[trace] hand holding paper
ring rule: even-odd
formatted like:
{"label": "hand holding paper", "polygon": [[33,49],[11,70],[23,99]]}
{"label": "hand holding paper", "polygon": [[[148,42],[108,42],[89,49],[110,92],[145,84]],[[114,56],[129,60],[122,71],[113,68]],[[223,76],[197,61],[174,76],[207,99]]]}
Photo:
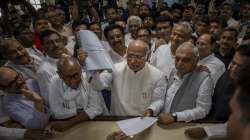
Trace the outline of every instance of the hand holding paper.
{"label": "hand holding paper", "polygon": [[153,125],[157,120],[157,118],[153,117],[146,117],[140,118],[142,117],[139,117],[135,118],[126,120],[118,121],[117,124],[118,126],[121,130],[123,132],[128,136],[133,136],[143,131]]}
{"label": "hand holding paper", "polygon": [[95,33],[92,32],[87,30],[80,30],[77,34],[77,40],[79,44],[80,48],[87,52],[88,56],[85,62],[87,70],[112,70],[113,68],[113,64],[111,59],[109,55],[104,48],[101,42],[95,34]]}

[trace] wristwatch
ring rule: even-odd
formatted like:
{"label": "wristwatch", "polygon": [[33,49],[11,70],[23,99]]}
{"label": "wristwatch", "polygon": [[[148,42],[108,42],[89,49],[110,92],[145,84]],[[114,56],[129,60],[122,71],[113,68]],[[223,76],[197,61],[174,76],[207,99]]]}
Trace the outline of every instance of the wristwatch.
{"label": "wristwatch", "polygon": [[177,122],[177,114],[176,113],[172,113],[171,115],[174,119],[174,122]]}

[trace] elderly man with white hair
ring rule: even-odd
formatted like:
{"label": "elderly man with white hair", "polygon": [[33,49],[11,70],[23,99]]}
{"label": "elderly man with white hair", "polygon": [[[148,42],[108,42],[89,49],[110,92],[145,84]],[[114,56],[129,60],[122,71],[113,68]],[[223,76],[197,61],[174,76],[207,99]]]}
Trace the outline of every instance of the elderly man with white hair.
{"label": "elderly man with white hair", "polygon": [[185,42],[177,48],[175,55],[175,64],[176,70],[172,71],[170,75],[169,83],[167,91],[165,97],[159,100],[152,103],[145,112],[145,116],[149,116],[158,115],[162,109],[163,112],[159,115],[159,122],[163,124],[168,124],[173,123],[179,121],[184,121],[188,122],[190,121],[204,118],[208,113],[210,109],[212,101],[211,101],[213,89],[213,83],[211,78],[208,72],[197,69],[197,64],[199,60],[199,53],[197,48],[193,44],[189,42]]}
{"label": "elderly man with white hair", "polygon": [[135,116],[142,115],[146,109],[152,102],[157,100],[163,98],[166,88],[167,84],[162,72],[156,68],[147,63],[147,57],[149,50],[148,45],[144,42],[139,40],[135,40],[129,44],[127,52],[127,59],[121,62],[114,65],[114,69],[112,73],[104,72],[95,74],[91,82],[93,88],[97,90],[101,90],[111,88],[111,115],[120,116]]}
{"label": "elderly man with white hair", "polygon": [[128,25],[129,34],[128,32],[125,36],[125,45],[128,46],[131,42],[135,40],[137,36],[136,37],[137,31],[142,25],[142,19],[140,17],[136,16],[130,16],[127,21],[127,27]]}
{"label": "elderly man with white hair", "polygon": [[175,24],[172,30],[172,32],[170,36],[170,40],[168,44],[162,45],[155,51],[154,58],[152,58],[151,64],[155,66],[159,69],[163,71],[168,78],[170,75],[170,73],[174,67],[174,60],[176,49],[183,43],[191,39],[192,30],[190,25],[186,22],[182,22],[182,23]]}

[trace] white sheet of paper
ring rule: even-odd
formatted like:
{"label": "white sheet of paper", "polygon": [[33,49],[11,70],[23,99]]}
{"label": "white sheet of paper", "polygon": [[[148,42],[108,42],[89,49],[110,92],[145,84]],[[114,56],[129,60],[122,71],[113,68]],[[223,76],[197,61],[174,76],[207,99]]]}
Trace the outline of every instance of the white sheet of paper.
{"label": "white sheet of paper", "polygon": [[77,32],[77,36],[78,42],[81,48],[88,53],[88,56],[85,61],[87,70],[112,70],[113,68],[113,64],[111,59],[109,55],[104,48],[101,42],[96,35],[96,34],[91,31],[87,30],[79,30],[81,31]]}
{"label": "white sheet of paper", "polygon": [[138,118],[134,118],[126,120],[118,121],[117,124],[119,128],[120,128],[122,132],[126,134],[128,136],[133,136],[143,131],[153,125],[157,120],[157,118],[153,117],[146,117],[140,118],[142,117],[136,117]]}

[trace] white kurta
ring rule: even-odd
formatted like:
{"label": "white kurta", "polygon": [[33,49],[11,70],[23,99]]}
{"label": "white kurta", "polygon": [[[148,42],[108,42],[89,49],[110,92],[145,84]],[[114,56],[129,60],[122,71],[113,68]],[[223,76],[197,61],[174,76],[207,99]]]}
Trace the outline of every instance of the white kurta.
{"label": "white kurta", "polygon": [[202,65],[206,66],[209,69],[211,77],[212,77],[214,86],[216,85],[217,81],[225,71],[226,70],[225,67],[224,63],[216,57],[215,58],[214,54],[212,54],[208,56],[199,61],[199,64]]}
{"label": "white kurta", "polygon": [[175,67],[175,60],[174,56],[171,51],[171,45],[169,42],[168,44],[162,45],[155,51],[154,56],[156,58],[151,58],[153,59],[151,63],[153,65],[163,72],[164,72],[164,74],[168,77],[169,77],[171,72]]}
{"label": "white kurta", "polygon": [[91,88],[86,80],[85,81],[86,77],[82,75],[82,81],[77,89],[72,89],[65,84],[61,78],[60,79],[58,75],[56,75],[52,78],[51,83],[49,89],[49,102],[50,110],[54,119],[66,119],[74,116],[77,115],[78,111],[81,110],[86,112],[90,119],[92,119],[97,116],[101,114],[103,110],[101,104],[100,98],[98,95],[98,93]]}
{"label": "white kurta", "polygon": [[102,89],[110,87],[112,96],[111,97],[111,115],[120,116],[135,116],[142,115],[145,110],[150,104],[152,102],[158,99],[163,98],[167,85],[166,80],[162,73],[156,68],[147,63],[143,69],[136,73],[133,72],[128,66],[126,61],[113,65],[115,66],[113,73],[104,72],[99,75],[95,75],[91,83],[93,87],[98,90],[102,90]]}

